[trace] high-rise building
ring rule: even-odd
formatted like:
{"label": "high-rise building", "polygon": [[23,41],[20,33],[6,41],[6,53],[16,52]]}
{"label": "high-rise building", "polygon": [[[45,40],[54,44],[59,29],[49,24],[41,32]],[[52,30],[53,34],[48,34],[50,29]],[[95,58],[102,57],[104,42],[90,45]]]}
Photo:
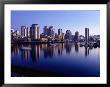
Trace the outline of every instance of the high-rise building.
{"label": "high-rise building", "polygon": [[70,40],[72,39],[72,34],[70,30],[66,30],[65,39]]}
{"label": "high-rise building", "polygon": [[56,37],[55,36],[55,29],[52,29],[52,38]]}
{"label": "high-rise building", "polygon": [[40,39],[40,32],[38,24],[32,24],[30,28],[30,36],[32,40],[36,40]]}
{"label": "high-rise building", "polygon": [[62,29],[58,29],[58,35],[62,35]]}
{"label": "high-rise building", "polygon": [[22,37],[26,37],[26,26],[21,26],[21,35]]}
{"label": "high-rise building", "polygon": [[89,28],[85,28],[85,41],[88,42],[89,38]]}
{"label": "high-rise building", "polygon": [[48,29],[47,35],[50,36],[52,36],[52,30],[53,26],[50,26]]}
{"label": "high-rise building", "polygon": [[54,36],[54,31],[53,26],[48,26],[50,27],[44,26],[43,30],[44,36],[47,36],[53,38]]}
{"label": "high-rise building", "polygon": [[33,31],[31,26],[30,29],[30,38],[33,39],[34,38],[33,35]]}
{"label": "high-rise building", "polygon": [[54,37],[54,33],[53,26],[50,26],[47,31],[47,35],[51,37]]}
{"label": "high-rise building", "polygon": [[26,37],[30,37],[30,32],[27,26],[26,31]]}
{"label": "high-rise building", "polygon": [[74,38],[75,42],[79,42],[79,32],[77,30],[75,33],[75,37]]}
{"label": "high-rise building", "polygon": [[58,35],[60,41],[62,38],[62,29],[58,29]]}
{"label": "high-rise building", "polygon": [[65,34],[63,32],[62,34],[62,40],[64,40],[64,38]]}
{"label": "high-rise building", "polygon": [[47,35],[48,28],[46,27],[48,26],[44,26],[43,31],[44,35]]}
{"label": "high-rise building", "polygon": [[59,34],[55,33],[55,39],[58,39],[58,35]]}

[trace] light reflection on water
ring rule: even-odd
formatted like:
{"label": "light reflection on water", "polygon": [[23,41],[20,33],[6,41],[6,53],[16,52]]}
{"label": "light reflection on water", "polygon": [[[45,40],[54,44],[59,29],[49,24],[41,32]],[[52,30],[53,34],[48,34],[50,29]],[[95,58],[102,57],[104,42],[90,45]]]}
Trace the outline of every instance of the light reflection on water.
{"label": "light reflection on water", "polygon": [[[44,44],[33,44],[17,45],[13,45],[11,48],[11,61],[13,66],[17,66],[29,68],[36,70],[40,70],[51,71],[55,73],[59,73],[63,75],[64,76],[87,76],[91,77],[96,76],[100,76],[100,56],[99,52],[100,48],[96,48],[80,47],[79,44],[75,43],[67,43],[65,44],[63,43],[59,43],[54,45]],[[20,49],[23,47],[29,47],[32,49],[30,50],[24,50]]]}

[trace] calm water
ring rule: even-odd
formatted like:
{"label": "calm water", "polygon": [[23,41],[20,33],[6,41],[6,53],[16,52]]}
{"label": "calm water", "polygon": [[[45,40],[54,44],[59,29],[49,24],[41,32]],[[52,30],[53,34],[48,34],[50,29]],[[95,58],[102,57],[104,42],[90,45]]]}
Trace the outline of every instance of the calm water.
{"label": "calm water", "polygon": [[[93,77],[100,76],[100,48],[90,48],[80,47],[79,44],[71,43],[65,43],[67,44],[61,43],[57,43],[59,44],[51,45],[51,46],[47,44],[34,44],[12,45],[11,48],[11,61],[12,71],[11,75],[14,76],[36,76],[69,76],[74,77],[78,76],[83,77]],[[31,50],[24,50],[20,49],[23,47],[31,47]]]}

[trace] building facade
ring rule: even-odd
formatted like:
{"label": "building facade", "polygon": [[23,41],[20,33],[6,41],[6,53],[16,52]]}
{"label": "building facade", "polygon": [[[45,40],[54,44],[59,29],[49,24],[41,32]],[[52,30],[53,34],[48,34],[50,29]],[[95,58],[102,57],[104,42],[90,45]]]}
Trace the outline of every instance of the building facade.
{"label": "building facade", "polygon": [[74,38],[75,42],[79,42],[79,32],[77,31],[76,30]]}
{"label": "building facade", "polygon": [[26,37],[26,26],[21,26],[21,35],[22,37]]}
{"label": "building facade", "polygon": [[39,40],[40,38],[40,32],[38,24],[32,24],[30,28],[30,36],[32,40]]}
{"label": "building facade", "polygon": [[58,29],[58,37],[60,41],[62,38],[62,29]]}
{"label": "building facade", "polygon": [[44,26],[43,31],[43,32],[46,37],[48,29],[47,26]]}
{"label": "building facade", "polygon": [[85,28],[85,41],[88,42],[89,40],[89,28]]}
{"label": "building facade", "polygon": [[72,40],[72,34],[70,30],[66,30],[65,39],[68,40]]}

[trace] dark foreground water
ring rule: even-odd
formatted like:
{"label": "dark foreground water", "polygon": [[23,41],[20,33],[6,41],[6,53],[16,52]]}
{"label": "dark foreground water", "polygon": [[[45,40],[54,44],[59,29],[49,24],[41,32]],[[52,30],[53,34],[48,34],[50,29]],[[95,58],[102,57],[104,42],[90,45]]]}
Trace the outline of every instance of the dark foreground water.
{"label": "dark foreground water", "polygon": [[[12,45],[11,48],[11,76],[24,76],[29,77],[46,76],[46,77],[50,76],[55,77],[53,76],[63,77],[61,76],[68,77],[66,76],[77,77],[96,77],[100,76],[100,48],[94,48],[80,47],[79,44],[71,43],[65,43],[67,44],[61,43],[59,43],[54,45],[42,44],[32,44]],[[23,47],[29,47],[32,49],[28,50],[20,49]]]}

